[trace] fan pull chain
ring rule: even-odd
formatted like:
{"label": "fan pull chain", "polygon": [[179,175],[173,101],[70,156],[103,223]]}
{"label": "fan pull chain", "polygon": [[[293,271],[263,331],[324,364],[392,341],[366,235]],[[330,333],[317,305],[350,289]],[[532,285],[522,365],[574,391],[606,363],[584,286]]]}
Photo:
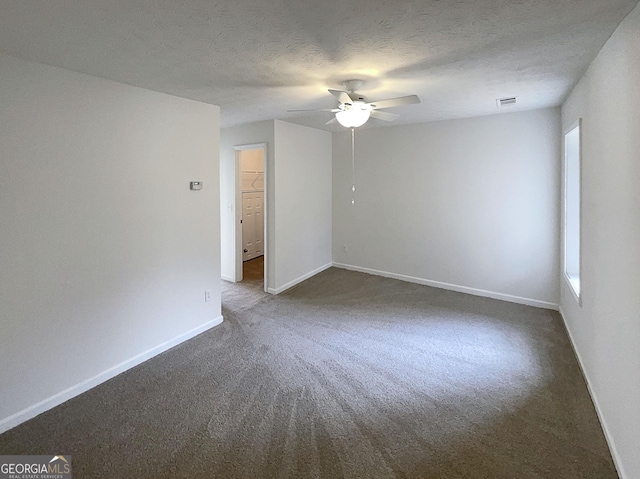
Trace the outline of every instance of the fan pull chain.
{"label": "fan pull chain", "polygon": [[356,189],[355,184],[355,129],[351,127],[351,135],[352,157],[352,197],[351,204],[354,205],[355,203],[355,193]]}

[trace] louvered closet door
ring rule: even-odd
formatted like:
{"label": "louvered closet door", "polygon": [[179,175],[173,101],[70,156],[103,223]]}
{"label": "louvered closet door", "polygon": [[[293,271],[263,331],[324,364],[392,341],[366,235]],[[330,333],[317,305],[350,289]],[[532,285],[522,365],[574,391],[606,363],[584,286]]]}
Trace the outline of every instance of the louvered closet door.
{"label": "louvered closet door", "polygon": [[243,236],[243,261],[249,260],[264,254],[263,245],[264,229],[263,206],[263,192],[245,192],[243,195],[243,226],[242,230]]}

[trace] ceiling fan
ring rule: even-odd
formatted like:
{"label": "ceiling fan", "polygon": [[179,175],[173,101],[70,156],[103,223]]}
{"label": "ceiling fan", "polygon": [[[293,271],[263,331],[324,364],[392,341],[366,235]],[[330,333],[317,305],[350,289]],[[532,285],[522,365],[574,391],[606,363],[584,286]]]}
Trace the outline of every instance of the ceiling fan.
{"label": "ceiling fan", "polygon": [[324,124],[328,125],[337,122],[341,125],[348,128],[355,128],[364,125],[370,117],[376,118],[385,121],[393,121],[400,116],[393,113],[379,111],[383,109],[412,104],[421,103],[417,95],[412,95],[377,101],[371,102],[366,102],[365,97],[356,92],[365,82],[361,80],[348,80],[342,83],[347,91],[333,90],[329,88],[328,92],[338,99],[339,103],[337,108],[330,109],[308,110],[289,110],[290,112],[297,111],[328,111],[335,113],[335,117]]}

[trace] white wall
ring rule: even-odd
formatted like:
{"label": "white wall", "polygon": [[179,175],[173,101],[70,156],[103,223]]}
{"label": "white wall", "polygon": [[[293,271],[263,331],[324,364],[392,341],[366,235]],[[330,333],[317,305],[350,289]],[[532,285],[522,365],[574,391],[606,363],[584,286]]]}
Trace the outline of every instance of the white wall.
{"label": "white wall", "polygon": [[[220,171],[221,205],[221,268],[222,278],[229,281],[234,281],[238,276],[236,260],[236,249],[241,247],[241,237],[236,237],[236,208],[241,208],[241,204],[236,205],[237,199],[235,195],[236,190],[235,161],[235,146],[239,146],[262,143],[266,143],[267,163],[265,167],[268,173],[264,181],[272,185],[274,181],[274,120],[269,120],[222,129],[220,133]],[[274,258],[274,228],[269,225],[274,225],[274,188],[267,188],[267,211],[267,255],[268,259]],[[273,261],[267,261],[267,284],[274,284],[275,278]]]}
{"label": "white wall", "polygon": [[331,237],[332,225],[332,136],[329,132],[276,120],[275,127],[275,282],[270,285],[270,292],[278,293],[330,266],[332,261]]}
{"label": "white wall", "polygon": [[563,105],[562,124],[565,129],[578,118],[582,118],[582,260],[581,283],[582,307],[578,305],[564,281],[561,290],[561,309],[574,343],[607,434],[621,477],[626,478],[640,478],[640,166],[640,89],[637,82],[640,77],[640,7],[636,7],[622,23],[604,47]]}
{"label": "white wall", "polygon": [[343,266],[442,287],[547,307],[558,306],[558,290],[560,151],[560,122],[557,108],[476,118],[355,131],[356,183],[355,205],[351,206],[351,132],[333,134],[333,259]]}
{"label": "white wall", "polygon": [[241,150],[239,153],[241,164],[241,171],[264,172],[264,164],[263,149],[250,149],[248,150]]}
{"label": "white wall", "polygon": [[[218,159],[219,108],[0,55],[0,263],[0,432],[221,321],[220,298],[219,192]],[[189,191],[191,180],[203,181],[203,191]],[[204,303],[204,290],[213,290],[212,301]]]}

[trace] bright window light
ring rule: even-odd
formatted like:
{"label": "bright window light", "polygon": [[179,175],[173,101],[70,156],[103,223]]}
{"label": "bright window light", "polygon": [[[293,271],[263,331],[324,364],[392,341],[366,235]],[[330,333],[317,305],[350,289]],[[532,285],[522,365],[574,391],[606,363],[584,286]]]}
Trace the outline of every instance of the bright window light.
{"label": "bright window light", "polygon": [[564,255],[564,276],[577,299],[580,300],[580,197],[581,145],[580,120],[565,133],[564,170]]}

